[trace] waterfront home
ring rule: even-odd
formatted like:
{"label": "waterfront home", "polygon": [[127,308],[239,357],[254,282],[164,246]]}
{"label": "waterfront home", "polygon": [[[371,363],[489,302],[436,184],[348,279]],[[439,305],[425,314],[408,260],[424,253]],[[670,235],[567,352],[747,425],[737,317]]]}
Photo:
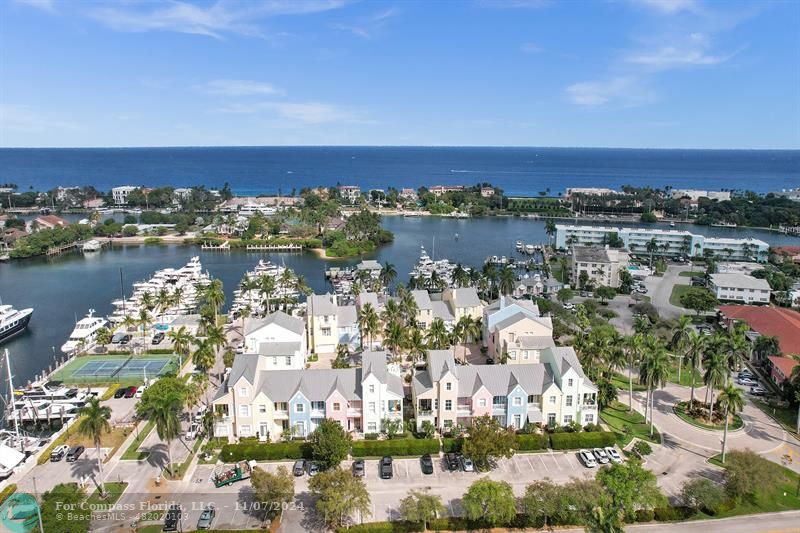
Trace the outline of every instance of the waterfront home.
{"label": "waterfront home", "polygon": [[261,354],[270,358],[267,368],[271,370],[300,369],[305,368],[307,350],[305,324],[303,320],[289,315],[280,310],[262,318],[249,318],[245,321],[244,334],[244,352]]}
{"label": "waterfront home", "polygon": [[574,287],[578,286],[581,273],[585,273],[587,277],[587,285],[597,287],[602,285],[617,288],[621,285],[620,274],[620,269],[628,268],[629,254],[621,250],[604,247],[595,247],[573,246],[572,251],[572,261],[571,282]]}
{"label": "waterfront home", "polygon": [[308,340],[307,345],[311,353],[333,353],[339,340],[338,323],[338,305],[336,296],[328,293],[322,295],[313,294],[308,297],[306,315]]}
{"label": "waterfront home", "polygon": [[418,199],[417,191],[415,189],[407,188],[402,188],[399,194],[399,197],[405,200],[414,201]]}
{"label": "waterfront home", "polygon": [[427,420],[442,432],[457,425],[469,427],[475,417],[486,415],[493,416],[502,426],[520,429],[531,423],[541,423],[553,426],[577,422],[582,425],[597,422],[597,388],[584,375],[574,351],[571,347],[552,347],[543,351],[538,361],[517,365],[456,365],[451,350],[433,350],[429,352],[427,368],[414,374],[411,387],[414,412],[418,431]]}
{"label": "waterfront home", "polygon": [[433,185],[428,190],[436,196],[438,197],[448,192],[459,192],[464,190],[464,186],[462,185],[449,186],[445,185]]}
{"label": "waterfront home", "polygon": [[709,288],[719,301],[736,301],[748,304],[768,304],[770,300],[771,288],[768,282],[764,279],[756,278],[749,275],[738,273],[718,273],[710,275]]}
{"label": "waterfront home", "polygon": [[495,195],[495,189],[492,187],[483,187],[480,189],[480,193],[482,197],[487,198]]}
{"label": "waterfront home", "polygon": [[69,222],[62,218],[55,215],[43,215],[36,218],[33,222],[33,226],[40,230],[46,229],[63,228],[68,226]]}
{"label": "waterfront home", "polygon": [[119,206],[122,205],[127,205],[128,197],[130,193],[139,188],[134,186],[121,186],[112,188],[112,197],[115,205]]}
{"label": "waterfront home", "polygon": [[706,198],[711,200],[722,201],[730,200],[731,196],[730,191],[713,191],[689,189],[674,189],[670,190],[672,199],[688,199],[691,205],[696,206],[700,198]]}
{"label": "waterfront home", "polygon": [[355,204],[361,196],[361,190],[359,186],[347,185],[339,185],[338,190],[341,198],[351,204]]}
{"label": "waterfront home", "polygon": [[416,323],[420,329],[427,330],[435,319],[441,319],[448,330],[452,330],[458,320],[465,315],[476,319],[480,318],[483,306],[473,289],[446,289],[443,293],[431,294],[425,290],[412,290],[411,294],[417,306]]}
{"label": "waterfront home", "polygon": [[483,309],[483,305],[481,302],[476,289],[472,287],[465,287],[463,288],[447,288],[443,291],[441,296],[443,301],[447,304],[456,322],[458,322],[463,316],[468,316],[476,320],[481,318]]}
{"label": "waterfront home", "polygon": [[490,337],[490,333],[494,330],[498,323],[520,313],[531,318],[539,318],[541,315],[536,303],[530,300],[518,299],[508,296],[502,295],[496,300],[484,308],[482,321],[484,346],[488,346],[488,342]]}
{"label": "waterfront home", "polygon": [[403,387],[398,368],[387,366],[387,352],[363,352],[361,367],[344,369],[268,370],[268,358],[257,354],[238,354],[227,380],[219,390],[213,401],[214,410],[221,416],[214,423],[214,435],[234,441],[241,437],[257,436],[262,440],[276,441],[283,437],[308,437],[325,417],[339,422],[346,431],[357,434],[380,432],[384,421],[388,419],[403,422]]}

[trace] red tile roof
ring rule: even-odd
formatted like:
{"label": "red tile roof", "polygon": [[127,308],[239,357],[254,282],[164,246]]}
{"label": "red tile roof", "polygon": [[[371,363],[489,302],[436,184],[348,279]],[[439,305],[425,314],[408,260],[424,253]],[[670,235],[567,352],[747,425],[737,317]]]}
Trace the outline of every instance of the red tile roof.
{"label": "red tile roof", "polygon": [[774,336],[778,337],[781,350],[784,354],[800,354],[800,313],[786,308],[765,307],[741,305],[722,305],[719,310],[725,317],[746,322],[751,329],[763,335]]}
{"label": "red tile roof", "polygon": [[784,376],[788,379],[791,375],[793,368],[799,364],[797,360],[785,357],[775,356],[769,356],[768,358],[774,366],[778,368]]}
{"label": "red tile roof", "polygon": [[773,248],[774,253],[781,255],[787,255],[792,256],[800,254],[800,246],[781,246]]}

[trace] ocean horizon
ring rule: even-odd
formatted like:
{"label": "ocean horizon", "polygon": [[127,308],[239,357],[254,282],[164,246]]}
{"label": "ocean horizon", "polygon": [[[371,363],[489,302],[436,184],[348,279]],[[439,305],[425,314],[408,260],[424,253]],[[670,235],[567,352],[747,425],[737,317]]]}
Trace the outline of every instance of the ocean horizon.
{"label": "ocean horizon", "polygon": [[103,191],[121,185],[164,186],[186,187],[198,185],[220,187],[227,182],[236,195],[289,193],[305,187],[351,184],[365,188],[411,187],[489,182],[500,187],[509,195],[529,196],[562,194],[567,187],[601,187],[619,188],[626,185],[721,190],[751,190],[762,193],[800,187],[800,150],[644,148],[483,147],[427,146],[254,146],[220,147],[181,146],[175,147],[69,148],[0,148],[0,182],[16,183],[20,189],[46,190],[59,186],[92,185]]}

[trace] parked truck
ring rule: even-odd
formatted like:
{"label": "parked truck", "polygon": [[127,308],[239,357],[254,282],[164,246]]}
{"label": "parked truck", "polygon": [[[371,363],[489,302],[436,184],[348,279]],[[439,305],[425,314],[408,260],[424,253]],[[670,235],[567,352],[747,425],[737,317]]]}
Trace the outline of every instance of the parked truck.
{"label": "parked truck", "polygon": [[256,461],[241,461],[232,465],[221,465],[215,469],[212,476],[212,480],[217,488],[231,484],[241,480],[247,479],[251,476],[252,470],[256,466]]}

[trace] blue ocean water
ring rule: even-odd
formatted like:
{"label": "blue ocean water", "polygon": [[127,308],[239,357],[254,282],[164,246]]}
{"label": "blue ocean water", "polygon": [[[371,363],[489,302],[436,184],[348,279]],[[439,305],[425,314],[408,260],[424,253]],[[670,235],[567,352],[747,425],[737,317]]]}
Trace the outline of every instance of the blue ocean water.
{"label": "blue ocean water", "polygon": [[221,187],[227,181],[236,194],[291,192],[307,186],[346,184],[357,184],[363,188],[410,187],[439,184],[471,184],[487,181],[501,187],[510,195],[535,195],[542,191],[558,194],[568,187],[620,187],[625,185],[684,188],[750,190],[765,192],[800,186],[800,150],[670,150],[648,149],[416,147],[192,147],[185,148],[9,149],[0,149],[0,182],[14,182],[24,189],[46,190],[56,186],[93,185],[102,190],[123,184]]}

